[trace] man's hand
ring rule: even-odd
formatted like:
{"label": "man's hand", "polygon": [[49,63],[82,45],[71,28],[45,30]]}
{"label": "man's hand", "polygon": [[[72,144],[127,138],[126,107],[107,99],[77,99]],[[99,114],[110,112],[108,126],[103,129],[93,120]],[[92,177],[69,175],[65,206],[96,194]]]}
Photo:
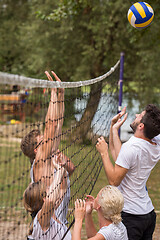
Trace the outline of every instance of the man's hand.
{"label": "man's hand", "polygon": [[113,125],[113,130],[116,129],[118,131],[123,124],[126,120],[128,115],[128,113],[125,113],[125,115],[123,113],[122,117],[124,115],[124,118],[123,119],[119,118],[117,122]]}
{"label": "man's hand", "polygon": [[[60,78],[58,77],[54,71],[51,71],[51,72],[54,77],[56,81],[61,82]],[[50,75],[48,71],[45,71],[46,77],[47,75],[48,80],[53,81],[53,79],[51,75]],[[64,89],[62,87],[61,89],[60,87],[59,92],[64,93]]]}
{"label": "man's hand", "polygon": [[[52,88],[51,93],[51,101],[54,101],[54,93],[57,92],[57,88]],[[46,72],[45,70],[45,73],[49,81],[53,81],[53,79],[47,70]],[[56,74],[53,72],[52,75],[54,73],[56,76],[58,78]],[[56,78],[55,79],[58,81]]]}
{"label": "man's hand", "polygon": [[106,153],[108,153],[108,145],[105,140],[104,137],[100,136],[102,137],[98,138],[96,146],[97,149],[100,154],[103,155]]}
{"label": "man's hand", "polygon": [[126,107],[124,107],[121,112],[116,115],[112,118],[111,123],[112,127],[116,122],[117,124],[117,122],[126,112]]}

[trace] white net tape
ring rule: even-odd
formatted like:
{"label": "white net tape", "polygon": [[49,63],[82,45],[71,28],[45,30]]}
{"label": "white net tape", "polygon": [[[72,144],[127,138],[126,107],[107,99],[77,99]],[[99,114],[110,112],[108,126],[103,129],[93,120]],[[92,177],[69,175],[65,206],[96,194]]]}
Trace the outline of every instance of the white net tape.
{"label": "white net tape", "polygon": [[115,71],[118,66],[120,62],[120,60],[118,60],[118,61],[108,72],[103,75],[93,79],[83,81],[75,82],[52,82],[47,80],[37,79],[27,77],[18,75],[10,74],[2,72],[0,72],[0,84],[20,85],[22,86],[34,88],[34,87],[43,88],[72,88],[90,85],[95,83],[101,81],[110,75]]}

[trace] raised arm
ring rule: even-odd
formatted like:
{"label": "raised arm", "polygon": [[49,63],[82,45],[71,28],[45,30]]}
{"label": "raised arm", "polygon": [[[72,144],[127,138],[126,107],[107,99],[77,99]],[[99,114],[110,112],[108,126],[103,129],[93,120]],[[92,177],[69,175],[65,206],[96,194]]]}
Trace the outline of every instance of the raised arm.
{"label": "raised arm", "polygon": [[[56,114],[57,126],[55,132],[55,137],[53,146],[52,151],[53,152],[57,151],[58,148],[61,140],[62,129],[64,118],[64,112],[65,108],[64,103],[64,90],[63,88],[59,88],[58,92],[57,107],[57,116]],[[61,81],[56,74],[52,71],[51,71],[56,80],[57,81],[61,82]]]}
{"label": "raised arm", "polygon": [[84,202],[80,199],[77,199],[75,203],[75,222],[72,235],[72,240],[81,240],[81,235],[82,223],[85,215],[85,223],[86,227],[87,239],[94,240],[101,240],[105,238],[99,234],[98,236],[97,233],[96,228],[95,228],[92,217],[92,213],[93,207],[94,197],[87,195],[87,197]]}
{"label": "raised arm", "polygon": [[85,203],[84,199],[83,202],[81,199],[77,199],[75,202],[75,222],[72,234],[72,240],[81,240],[81,234],[82,224],[85,214]]}
{"label": "raised arm", "polygon": [[113,141],[113,126],[115,122],[119,116],[119,114],[116,115],[116,116],[112,118],[111,123],[110,129],[109,140],[109,147],[113,160],[116,161],[116,154]]}
{"label": "raised arm", "polygon": [[94,197],[90,195],[87,195],[87,198],[85,199],[86,201],[86,205],[85,220],[85,226],[86,230],[87,238],[91,238],[95,236],[97,232],[97,231],[94,224],[92,216],[93,206],[94,201]]}
{"label": "raised arm", "polygon": [[101,138],[98,138],[98,144],[97,142],[96,147],[100,154],[102,159],[105,172],[110,185],[119,186],[119,185],[126,174],[128,170],[128,169],[123,168],[118,165],[116,163],[114,167],[109,157],[108,149],[108,145],[105,141],[103,137],[99,137]]}
{"label": "raised arm", "polygon": [[[47,114],[46,115],[45,121],[44,138],[44,143],[42,146],[42,153],[45,158],[45,159],[49,156],[51,155],[51,151],[54,144],[53,137],[55,136],[55,132],[57,127],[57,120],[56,122],[58,111],[58,104],[57,93],[57,89],[53,88],[52,90],[51,88],[51,97],[49,105]],[[45,73],[50,81],[54,81],[53,80],[49,73],[46,71]]]}
{"label": "raised arm", "polygon": [[47,230],[50,225],[50,220],[54,212],[54,210],[59,206],[56,206],[57,200],[61,197],[61,193],[60,188],[61,182],[64,175],[65,171],[64,167],[60,166],[56,161],[56,155],[53,162],[53,157],[52,159],[54,166],[57,170],[56,174],[53,181],[46,191],[47,196],[44,199],[44,203],[41,210],[39,211],[38,216],[38,220],[41,226],[44,231]]}
{"label": "raised arm", "polygon": [[[127,117],[128,114],[124,112],[126,112],[126,107],[124,107],[122,111],[118,114],[112,118],[111,123],[109,139],[109,148],[110,150],[114,161],[116,161],[117,158],[120,151],[121,147],[122,144],[120,139],[119,136],[118,131],[122,125],[125,121]],[[121,117],[124,116],[123,120],[121,120]]]}
{"label": "raised arm", "polygon": [[[57,90],[58,89],[54,88],[52,89],[51,90],[51,96],[48,109],[45,120],[45,127],[44,132],[43,141],[40,145],[37,150],[34,167],[33,168],[34,174],[34,178],[35,182],[38,181],[43,178],[44,180],[45,178],[45,177],[49,175],[49,171],[51,163],[51,158],[50,158],[54,141],[53,139],[55,135],[55,133],[57,126],[57,122],[55,121],[57,117],[58,106],[56,105],[58,104],[57,99]],[[54,81],[53,80],[49,73],[46,71],[45,73],[50,81]],[[50,185],[50,183],[49,183],[46,185]]]}

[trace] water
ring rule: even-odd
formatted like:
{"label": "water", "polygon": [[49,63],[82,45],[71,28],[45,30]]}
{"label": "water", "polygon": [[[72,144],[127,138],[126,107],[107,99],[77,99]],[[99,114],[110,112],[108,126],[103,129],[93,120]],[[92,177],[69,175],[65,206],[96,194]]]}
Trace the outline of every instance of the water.
{"label": "water", "polygon": [[[126,112],[128,112],[128,116],[126,120],[122,126],[121,128],[120,135],[122,141],[126,141],[133,135],[132,130],[130,127],[130,124],[134,121],[135,117],[135,114],[139,113],[139,108],[140,104],[138,100],[133,99],[132,102],[132,107],[133,105],[132,109],[128,108],[126,108]],[[127,103],[127,99],[124,98],[123,100],[123,104],[122,107],[124,107],[128,105]]]}
{"label": "water", "polygon": [[[95,133],[99,135],[108,136],[109,132],[111,118],[114,116],[117,111],[118,110],[114,109],[114,114],[111,110],[107,110],[111,103],[112,105],[113,97],[110,96],[110,97],[106,94],[102,94],[102,95],[98,108],[98,110],[95,115],[92,122],[91,126],[93,129],[93,133]],[[123,125],[122,124],[120,135],[122,141],[126,141],[133,135],[132,131],[130,127],[130,123],[132,123],[135,118],[135,114],[140,112],[139,111],[139,107],[140,105],[138,100],[133,99],[131,102],[132,108],[128,108],[125,110],[129,113],[127,119]],[[87,99],[76,99],[75,104],[75,109],[80,113],[75,114],[75,117],[77,121],[81,121],[80,120],[85,109],[87,104]],[[122,108],[126,106],[127,107],[128,103],[127,98],[124,98],[122,104]]]}

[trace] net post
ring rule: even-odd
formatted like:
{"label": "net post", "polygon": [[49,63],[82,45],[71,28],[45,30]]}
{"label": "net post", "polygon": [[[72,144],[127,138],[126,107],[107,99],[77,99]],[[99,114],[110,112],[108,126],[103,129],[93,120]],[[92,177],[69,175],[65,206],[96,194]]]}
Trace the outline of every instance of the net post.
{"label": "net post", "polygon": [[[119,82],[118,81],[119,89],[119,102],[118,109],[118,113],[121,112],[122,104],[123,90],[123,79],[124,65],[124,54],[125,53],[121,52],[120,57],[120,67]],[[120,128],[119,130],[119,137],[120,135]]]}

